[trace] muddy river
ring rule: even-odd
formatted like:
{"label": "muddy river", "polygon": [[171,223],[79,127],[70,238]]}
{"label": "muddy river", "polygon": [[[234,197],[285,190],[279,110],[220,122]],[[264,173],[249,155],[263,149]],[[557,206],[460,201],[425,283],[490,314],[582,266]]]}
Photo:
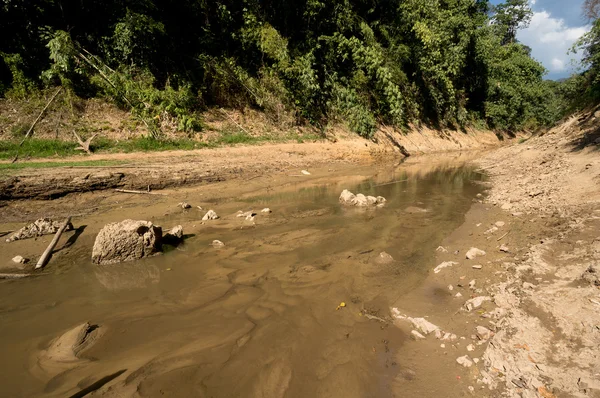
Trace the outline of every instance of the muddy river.
{"label": "muddy river", "polygon": [[[445,237],[460,225],[481,187],[477,182],[483,177],[470,166],[453,163],[412,167],[403,165],[315,170],[311,176],[283,176],[281,181],[267,179],[177,190],[167,196],[137,196],[101,193],[88,194],[96,207],[86,215],[73,218],[77,232],[66,233],[44,275],[19,281],[0,281],[0,395],[4,397],[61,396],[142,396],[147,397],[422,397],[457,396],[465,388],[456,383],[456,373],[437,360],[424,360],[405,331],[389,321],[390,306],[420,306],[410,294],[421,287],[435,264],[435,250]],[[107,266],[94,266],[89,258],[96,233],[105,223],[129,218],[147,219],[166,228],[182,224],[187,235],[184,244],[155,257],[136,262]],[[75,362],[55,367],[40,363],[40,354],[55,337],[86,321],[98,326],[99,338]],[[342,189],[388,198],[384,208],[363,209],[342,207],[337,201]],[[0,250],[7,256],[40,253],[52,237],[0,244]],[[259,213],[253,222],[236,217],[237,210],[259,211],[268,206],[272,214]],[[431,304],[441,300],[434,286],[419,297]],[[203,223],[201,219],[207,209],[214,209],[222,218]],[[185,212],[176,204],[184,199],[195,207]],[[215,238],[225,243],[223,249],[210,246]],[[381,252],[390,254],[394,261],[386,261]],[[23,225],[16,223],[1,229]]]}

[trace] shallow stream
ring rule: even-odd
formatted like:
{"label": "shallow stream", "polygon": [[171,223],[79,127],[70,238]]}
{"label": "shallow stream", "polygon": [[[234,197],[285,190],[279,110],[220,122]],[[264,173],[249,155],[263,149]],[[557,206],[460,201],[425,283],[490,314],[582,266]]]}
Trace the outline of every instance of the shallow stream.
{"label": "shallow stream", "polygon": [[[284,185],[263,184],[261,189],[235,194],[235,186],[221,192],[200,188],[184,191],[188,202],[215,210],[222,218],[202,224],[200,210],[181,211],[170,198],[126,198],[119,204],[123,207],[76,220],[87,227],[71,246],[56,255],[44,276],[16,281],[0,281],[0,395],[5,397],[70,396],[105,377],[110,386],[95,393],[110,396],[229,397],[382,397],[433,396],[443,390],[453,396],[445,371],[436,372],[433,362],[429,379],[419,379],[404,348],[409,342],[406,333],[389,322],[389,308],[423,283],[432,269],[437,245],[461,223],[481,187],[476,182],[482,178],[471,166],[451,164],[425,168],[400,166],[355,168],[333,173],[336,177],[319,176],[306,182],[294,176]],[[159,256],[132,263],[104,266],[91,265],[90,256],[95,234],[106,222],[145,217],[166,228],[180,223],[188,235],[184,244]],[[102,332],[96,343],[82,354],[83,361],[59,370],[42,369],[36,359],[52,339],[86,320],[97,325]],[[387,198],[386,207],[366,209],[346,208],[337,202],[343,189]],[[254,223],[235,216],[238,210],[258,210]],[[220,250],[209,245],[216,238],[226,243]],[[379,253],[387,252],[395,261],[385,262]],[[17,250],[26,250],[28,243],[15,242]],[[268,215],[259,212],[266,206],[273,211]],[[8,244],[0,243],[0,251],[7,250]],[[37,244],[42,248],[50,238],[45,239]]]}

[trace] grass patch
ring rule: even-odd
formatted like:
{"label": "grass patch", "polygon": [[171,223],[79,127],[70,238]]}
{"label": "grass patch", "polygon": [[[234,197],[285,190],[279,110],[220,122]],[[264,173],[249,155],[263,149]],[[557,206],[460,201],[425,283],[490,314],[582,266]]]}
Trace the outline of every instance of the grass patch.
{"label": "grass patch", "polygon": [[[202,142],[186,138],[171,140],[159,140],[149,137],[141,137],[129,140],[117,141],[104,138],[98,138],[92,142],[91,149],[96,154],[112,153],[152,152],[174,150],[190,150],[242,144],[250,145],[266,142],[280,142],[293,141],[302,142],[306,140],[319,139],[316,135],[308,135],[300,136],[294,133],[267,135],[255,137],[243,132],[229,132],[224,132],[215,139],[209,142]],[[32,158],[62,158],[72,156],[83,155],[83,152],[75,149],[78,145],[74,142],[51,139],[44,139],[32,138],[25,141],[23,145],[19,147],[21,140],[16,139],[8,140],[0,140],[0,160],[12,160],[18,153],[20,161],[10,167],[6,165],[0,165],[0,169],[15,169],[31,167],[43,167],[38,163],[22,161],[20,160]],[[50,167],[56,167],[69,164],[59,162],[44,162]],[[85,162],[75,162],[82,166],[86,166]],[[28,164],[32,166],[19,166]]]}

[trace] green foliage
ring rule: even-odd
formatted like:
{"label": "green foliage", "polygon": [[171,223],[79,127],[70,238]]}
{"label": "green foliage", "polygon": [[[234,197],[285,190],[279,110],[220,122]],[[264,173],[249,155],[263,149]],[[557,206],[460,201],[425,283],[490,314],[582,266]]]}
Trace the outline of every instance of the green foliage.
{"label": "green foliage", "polygon": [[[0,84],[23,97],[41,81],[65,86],[69,95],[103,96],[132,111],[156,139],[164,139],[165,125],[189,134],[202,128],[197,112],[209,107],[258,108],[283,126],[307,122],[322,127],[340,118],[358,133],[369,138],[381,122],[405,129],[411,122],[424,122],[442,126],[461,126],[483,120],[498,129],[515,129],[552,123],[565,97],[557,87],[542,83],[544,70],[515,39],[517,30],[527,25],[532,15],[526,0],[508,0],[492,8],[486,0],[415,0],[368,2],[363,0],[306,0],[277,2],[218,0],[214,1],[182,0],[175,2],[109,0],[101,2],[85,2],[65,13],[59,2],[20,2],[0,8],[0,50],[11,77],[5,77],[0,67]],[[592,50],[586,60],[595,65],[595,36],[587,36],[581,47]],[[598,76],[590,67],[589,80],[595,82]]]}

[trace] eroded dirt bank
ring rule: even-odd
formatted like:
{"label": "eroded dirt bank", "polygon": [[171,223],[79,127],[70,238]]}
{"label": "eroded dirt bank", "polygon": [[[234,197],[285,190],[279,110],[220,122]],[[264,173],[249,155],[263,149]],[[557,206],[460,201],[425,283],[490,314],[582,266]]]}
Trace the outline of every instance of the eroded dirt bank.
{"label": "eroded dirt bank", "polygon": [[[262,175],[289,171],[293,174],[298,172],[298,168],[305,168],[324,164],[390,162],[390,159],[435,152],[483,149],[499,145],[498,137],[489,131],[435,131],[424,128],[407,134],[401,134],[391,129],[380,129],[371,140],[362,139],[343,131],[329,139],[306,143],[290,143],[182,151],[124,154],[103,154],[51,160],[65,163],[65,167],[19,169],[0,172],[0,200],[23,199],[52,199],[70,194],[120,188],[124,189],[145,190],[149,188],[155,190],[238,179],[243,181]],[[123,164],[108,166],[68,166],[69,162],[82,160],[118,162]]]}

